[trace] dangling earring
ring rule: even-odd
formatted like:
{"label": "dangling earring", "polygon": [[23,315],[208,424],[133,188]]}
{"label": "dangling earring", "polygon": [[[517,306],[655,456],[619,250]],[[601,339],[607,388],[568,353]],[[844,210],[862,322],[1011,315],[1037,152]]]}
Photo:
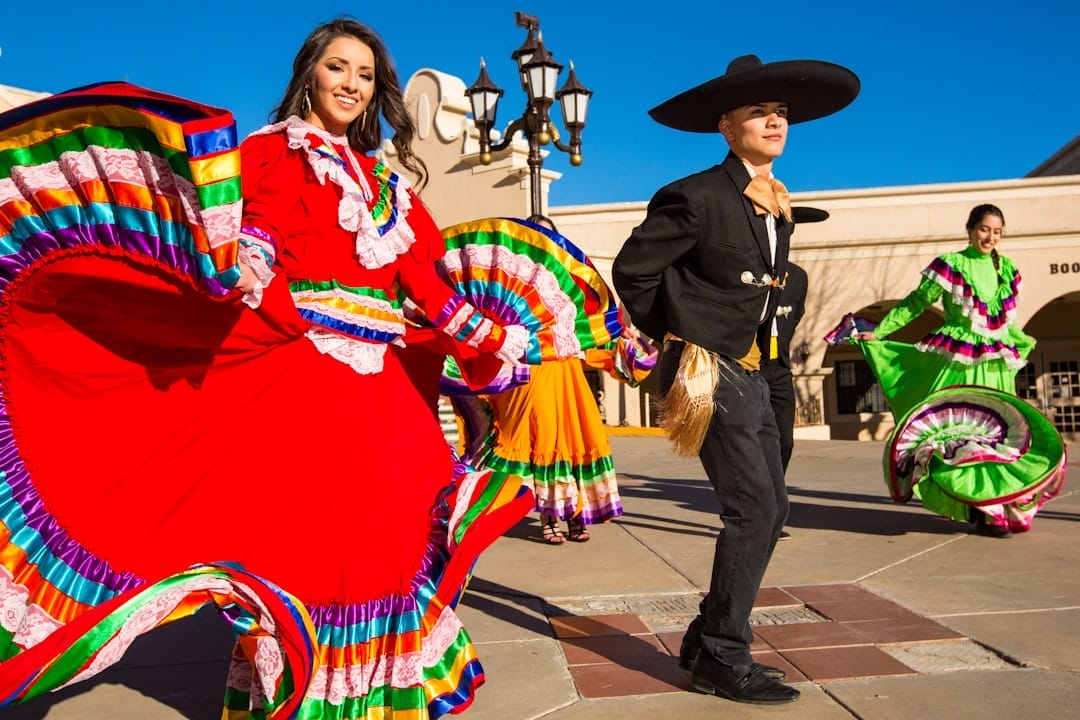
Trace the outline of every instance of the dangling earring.
{"label": "dangling earring", "polygon": [[301,111],[302,119],[306,120],[311,113],[310,88],[305,88],[305,92],[301,104]]}

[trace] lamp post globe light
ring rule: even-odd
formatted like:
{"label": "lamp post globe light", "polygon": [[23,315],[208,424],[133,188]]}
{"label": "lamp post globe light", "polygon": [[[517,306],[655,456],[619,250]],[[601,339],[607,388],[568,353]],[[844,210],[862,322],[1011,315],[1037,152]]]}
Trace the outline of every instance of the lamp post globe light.
{"label": "lamp post globe light", "polygon": [[[541,147],[553,143],[558,150],[569,154],[570,165],[578,166],[582,163],[581,136],[585,126],[589,99],[593,93],[579,82],[572,61],[565,84],[556,91],[557,78],[563,68],[544,46],[538,18],[518,11],[515,15],[516,25],[527,29],[527,38],[510,56],[517,64],[521,86],[526,95],[526,105],[522,115],[511,121],[498,142],[492,143],[491,132],[495,126],[498,102],[504,93],[489,77],[485,61],[481,57],[479,78],[464,92],[469,98],[472,112],[479,136],[479,161],[486,165],[492,163],[492,155],[509,147],[516,133],[521,131],[528,144],[531,219],[542,219],[541,172],[543,161]],[[557,99],[560,103],[563,123],[569,133],[569,143],[563,143],[557,128],[550,119],[550,108]]]}

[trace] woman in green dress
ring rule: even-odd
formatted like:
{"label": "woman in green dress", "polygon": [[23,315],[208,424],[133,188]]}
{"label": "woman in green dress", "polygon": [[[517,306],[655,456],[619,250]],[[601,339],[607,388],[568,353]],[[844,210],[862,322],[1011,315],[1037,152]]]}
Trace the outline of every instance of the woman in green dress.
{"label": "woman in green dress", "polygon": [[[863,352],[878,379],[897,424],[888,442],[885,458],[887,480],[894,501],[918,497],[927,509],[953,519],[973,522],[979,534],[1002,538],[1030,528],[1032,518],[1045,501],[1057,493],[1064,477],[1065,457],[1063,440],[1048,420],[1015,395],[1015,377],[1036,343],[1016,324],[1016,308],[1022,280],[1014,264],[997,250],[1005,224],[1001,209],[989,204],[973,207],[967,222],[968,247],[936,257],[923,271],[920,285],[890,311],[875,328],[849,335]],[[883,340],[913,320],[940,299],[944,312],[944,323],[914,345]]]}

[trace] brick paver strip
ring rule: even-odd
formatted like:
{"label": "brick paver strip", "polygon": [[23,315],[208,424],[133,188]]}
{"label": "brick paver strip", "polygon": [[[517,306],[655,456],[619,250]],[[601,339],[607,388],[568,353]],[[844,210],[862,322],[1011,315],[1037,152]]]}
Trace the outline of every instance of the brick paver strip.
{"label": "brick paver strip", "polygon": [[[756,625],[752,651],[756,661],[780,667],[788,673],[788,682],[823,682],[864,677],[919,673],[877,646],[967,639],[962,635],[855,585],[838,584],[760,589],[754,608],[769,608],[804,605],[823,617],[822,621]],[[562,615],[549,618],[555,637],[559,638],[571,674],[582,697],[592,698],[689,691],[689,673],[679,670],[676,660],[683,631],[654,633],[636,613],[599,615]]]}
{"label": "brick paver strip", "polygon": [[787,659],[812,681],[821,682],[890,675],[917,674],[913,670],[875,646],[864,646],[795,650],[784,652],[783,656]]}

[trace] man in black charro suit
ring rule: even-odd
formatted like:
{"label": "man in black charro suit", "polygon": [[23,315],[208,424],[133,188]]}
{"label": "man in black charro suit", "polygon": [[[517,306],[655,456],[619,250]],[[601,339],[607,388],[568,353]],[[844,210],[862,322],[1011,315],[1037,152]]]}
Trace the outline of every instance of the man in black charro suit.
{"label": "man in black charro suit", "polygon": [[721,164],[663,187],[651,199],[645,220],[635,229],[613,262],[614,285],[637,327],[651,337],[665,340],[660,370],[665,423],[678,451],[698,454],[719,500],[723,528],[718,535],[709,589],[685,637],[679,663],[691,669],[694,689],[742,702],[779,703],[795,701],[800,692],[780,683],[782,671],[754,663],[748,650],[752,639],[748,616],[786,517],[788,506],[777,426],[770,404],[768,386],[758,370],[763,347],[767,351],[774,316],[786,272],[788,244],[793,224],[786,189],[772,177],[772,162],[785,148],[788,124],[822,117],[850,104],[859,90],[858,78],[844,67],[817,61],[791,61],[763,64],[753,55],[735,59],[723,75],[676,96],[650,111],[652,118],[673,128],[694,132],[721,132],[731,150]]}

